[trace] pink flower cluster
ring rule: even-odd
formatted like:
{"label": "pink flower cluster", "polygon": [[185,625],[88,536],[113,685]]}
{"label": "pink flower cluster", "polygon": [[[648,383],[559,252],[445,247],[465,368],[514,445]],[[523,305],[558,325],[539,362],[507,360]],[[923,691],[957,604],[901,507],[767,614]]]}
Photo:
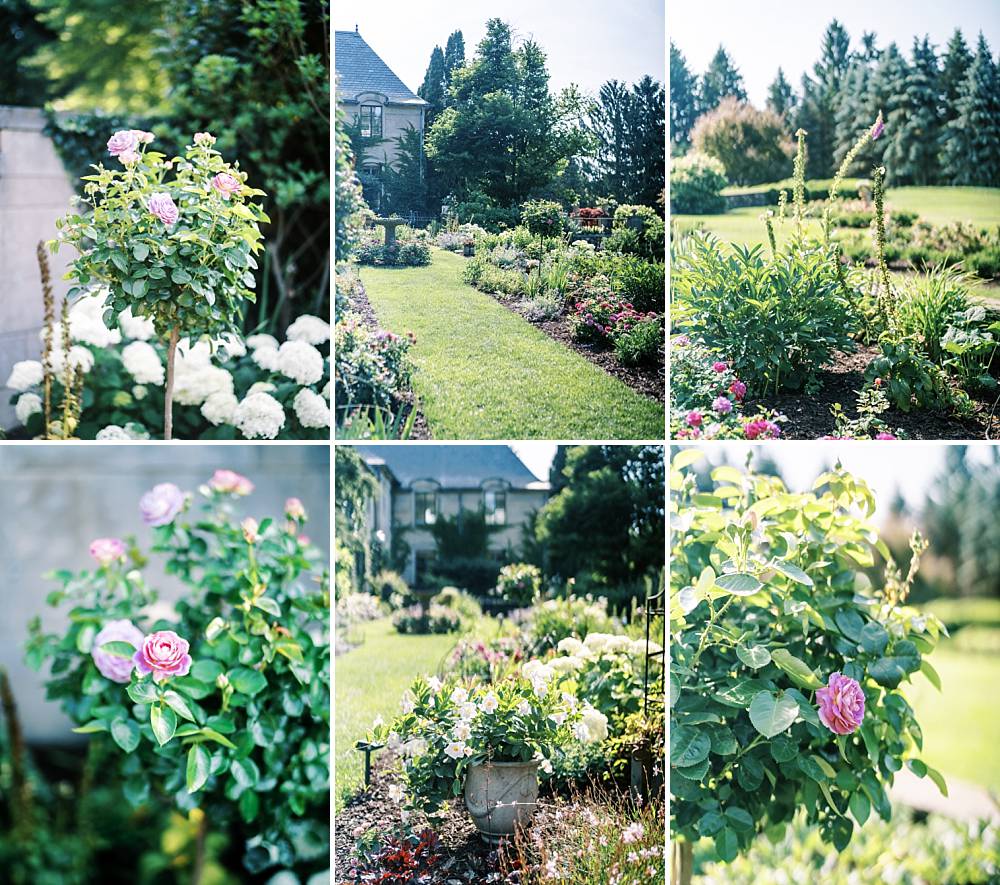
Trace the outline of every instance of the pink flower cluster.
{"label": "pink flower cluster", "polygon": [[834,733],[844,735],[852,733],[860,727],[865,713],[865,698],[863,690],[857,681],[838,672],[834,672],[830,676],[827,685],[817,690],[816,695],[819,706],[818,712],[821,722]]}
{"label": "pink flower cluster", "polygon": [[136,668],[141,675],[152,673],[154,680],[158,682],[170,677],[187,675],[193,662],[189,652],[189,643],[172,631],[167,630],[155,632],[144,638],[133,659]]}
{"label": "pink flower cluster", "polygon": [[112,134],[107,143],[109,153],[120,160],[126,166],[136,163],[139,159],[138,147],[142,144],[150,144],[155,138],[153,133],[142,130],[119,130]]}
{"label": "pink flower cluster", "polygon": [[249,479],[233,471],[225,469],[220,469],[215,471],[208,484],[212,490],[220,493],[241,496],[246,496],[253,492],[255,486]]}
{"label": "pink flower cluster", "polygon": [[777,439],[781,434],[781,428],[775,423],[766,419],[761,418],[748,422],[744,427],[744,435],[748,440],[767,439]]}

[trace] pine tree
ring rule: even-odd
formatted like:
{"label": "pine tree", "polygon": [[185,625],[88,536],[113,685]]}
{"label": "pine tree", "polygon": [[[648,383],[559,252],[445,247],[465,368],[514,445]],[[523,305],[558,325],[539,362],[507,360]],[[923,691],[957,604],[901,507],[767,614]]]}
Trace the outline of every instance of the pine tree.
{"label": "pine tree", "polygon": [[[838,169],[849,151],[853,148],[862,130],[870,126],[878,112],[870,113],[868,107],[872,69],[863,56],[858,56],[851,64],[843,80],[843,87],[837,101],[835,113],[835,139],[834,164]],[[857,155],[845,174],[852,176],[867,176],[872,164],[871,159],[871,149]]]}
{"label": "pine tree", "polygon": [[944,113],[946,121],[952,121],[957,114],[957,103],[961,87],[965,80],[973,58],[960,29],[956,29],[949,42],[944,55],[940,79],[944,106]]}
{"label": "pine tree", "polygon": [[746,101],[747,97],[742,76],[731,60],[724,47],[720,45],[700,83],[698,110],[699,115],[715,109],[724,97],[733,96],[740,101]]}
{"label": "pine tree", "polygon": [[461,30],[455,30],[448,38],[444,55],[444,78],[446,86],[450,85],[454,71],[465,65],[465,53],[464,38]]}
{"label": "pine tree", "polygon": [[810,177],[823,178],[833,174],[836,140],[835,117],[837,101],[842,89],[842,82],[851,61],[849,36],[843,27],[835,18],[824,32],[820,60],[813,66],[813,77],[805,76],[803,82],[803,97],[798,125],[807,130],[809,147],[807,173]]}
{"label": "pine tree", "polygon": [[926,185],[936,182],[938,175],[938,159],[941,128],[939,113],[939,73],[937,57],[926,36],[922,41],[914,39],[913,60],[907,71],[901,105],[896,116],[896,127],[890,130],[890,140],[886,149],[885,162],[894,182]]}
{"label": "pine tree", "polygon": [[445,106],[446,87],[445,78],[445,56],[440,47],[435,45],[422,84],[418,91],[418,95],[426,101],[429,106],[426,110],[426,126],[430,126],[437,115]]}
{"label": "pine tree", "polygon": [[697,79],[688,68],[686,60],[671,40],[670,47],[670,111],[671,143],[682,148],[689,143],[690,132],[697,116]]}
{"label": "pine tree", "polygon": [[[868,103],[869,115],[874,108],[875,115],[881,109],[885,125],[884,135],[873,145],[871,155],[872,165],[890,161],[892,142],[897,136],[905,121],[905,90],[908,73],[908,64],[895,43],[891,43],[881,54],[878,65],[869,79]],[[894,168],[887,167],[888,178],[894,176]]]}
{"label": "pine tree", "polygon": [[766,107],[783,117],[788,117],[794,110],[797,101],[797,97],[793,88],[786,78],[783,69],[779,67],[775,79],[770,85],[766,102]]}
{"label": "pine tree", "polygon": [[1000,83],[996,66],[984,36],[980,32],[975,57],[959,90],[956,103],[957,115],[947,126],[943,154],[944,178],[956,185],[1000,186]]}

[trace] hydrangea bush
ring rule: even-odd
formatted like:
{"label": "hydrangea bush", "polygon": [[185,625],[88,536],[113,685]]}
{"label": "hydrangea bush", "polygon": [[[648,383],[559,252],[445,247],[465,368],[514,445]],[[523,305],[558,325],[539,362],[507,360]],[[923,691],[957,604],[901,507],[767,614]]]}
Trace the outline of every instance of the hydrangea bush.
{"label": "hydrangea bush", "polygon": [[[672,830],[683,868],[690,874],[690,845],[702,837],[713,838],[718,859],[727,863],[749,847],[758,832],[777,840],[800,810],[826,841],[841,851],[873,812],[887,821],[892,811],[886,791],[904,765],[919,777],[929,777],[946,793],[943,777],[919,759],[923,733],[899,686],[920,672],[940,689],[940,678],[924,656],[932,651],[943,628],[937,619],[905,604],[925,544],[915,537],[908,573],[902,576],[873,526],[874,498],[866,484],[838,467],[818,477],[811,492],[791,494],[777,478],[722,465],[712,470],[712,491],[701,491],[689,466],[703,456],[697,449],[683,449],[674,458],[671,474],[672,552],[670,622],[670,668]],[[884,573],[874,586],[868,576],[879,556],[885,561]]]}
{"label": "hydrangea bush", "polygon": [[164,438],[171,438],[174,355],[180,339],[236,333],[242,304],[254,300],[256,256],[263,246],[258,224],[270,221],[262,208],[250,199],[265,193],[249,187],[237,165],[229,165],[213,147],[216,139],[209,133],[196,133],[182,156],[171,159],[149,148],[154,133],[122,129],[111,136],[107,148],[117,167],[95,166],[95,175],[85,176],[84,195],[72,213],[57,221],[59,236],[51,244],[54,251],[67,242],[80,252],[68,273],[80,286],[107,285],[104,324],[114,329],[118,316],[128,308],[134,317],[151,320],[156,334],[167,345],[167,370],[164,407]]}
{"label": "hydrangea bush", "polygon": [[120,782],[124,798],[135,807],[163,802],[185,812],[201,808],[206,827],[234,825],[246,835],[245,866],[254,873],[276,865],[307,873],[328,868],[330,652],[328,572],[320,553],[302,533],[307,516],[300,500],[290,497],[278,518],[235,520],[233,505],[254,490],[250,479],[220,469],[195,493],[186,493],[169,481],[155,486],[139,501],[139,514],[152,534],[151,554],[161,560],[168,576],[186,591],[170,609],[156,603],[157,594],[143,574],[149,560],[134,538],[98,538],[89,546],[95,567],[78,573],[60,569],[48,575],[58,586],[47,597],[51,606],[68,608],[68,626],[56,633],[44,632],[39,618],[32,621],[26,659],[37,670],[48,664],[47,692],[77,726],[74,730],[119,751],[114,770],[102,772],[107,780]]}

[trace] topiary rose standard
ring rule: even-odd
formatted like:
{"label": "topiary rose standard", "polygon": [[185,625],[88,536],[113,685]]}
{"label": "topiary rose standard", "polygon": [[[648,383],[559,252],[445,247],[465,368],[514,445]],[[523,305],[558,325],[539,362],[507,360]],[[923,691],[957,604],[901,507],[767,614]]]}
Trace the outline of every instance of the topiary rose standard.
{"label": "topiary rose standard", "polygon": [[69,243],[80,252],[67,275],[78,283],[67,295],[71,298],[94,284],[107,284],[104,324],[115,329],[120,313],[129,308],[133,317],[152,319],[157,334],[168,344],[164,416],[164,439],[171,439],[175,353],[180,337],[196,338],[239,332],[237,322],[243,301],[254,301],[256,255],[262,247],[259,223],[270,221],[261,208],[250,199],[265,192],[248,187],[237,165],[229,165],[213,147],[216,138],[207,133],[197,133],[183,156],[167,160],[165,155],[148,149],[154,134],[137,130],[120,130],[110,137],[107,150],[123,167],[111,170],[98,163],[95,175],[85,176],[84,198],[79,201],[80,209],[57,221],[59,236],[49,244],[55,252],[61,243]]}
{"label": "topiary rose standard", "polygon": [[[688,466],[704,456],[696,449],[684,449],[672,464],[671,734],[671,827],[674,838],[674,882],[690,883],[693,842],[712,837],[718,860],[729,863],[763,831],[775,842],[799,813],[840,851],[873,811],[888,822],[892,811],[886,790],[904,764],[919,777],[928,776],[945,792],[943,777],[918,758],[923,738],[913,711],[898,686],[919,671],[940,689],[938,674],[922,656],[933,650],[942,627],[939,621],[904,605],[925,544],[915,536],[907,576],[900,574],[870,521],[875,501],[867,485],[838,468],[819,476],[811,493],[790,494],[779,479],[720,465],[712,471],[713,491],[702,491]],[[877,553],[887,562],[877,588],[870,586]]]}

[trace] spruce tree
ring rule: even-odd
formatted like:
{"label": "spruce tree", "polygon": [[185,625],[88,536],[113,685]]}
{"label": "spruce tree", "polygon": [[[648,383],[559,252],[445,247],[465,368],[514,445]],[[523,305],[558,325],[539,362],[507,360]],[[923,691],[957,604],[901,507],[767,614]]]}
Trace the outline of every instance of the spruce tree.
{"label": "spruce tree", "polygon": [[797,99],[794,89],[785,76],[783,69],[779,67],[775,79],[770,85],[766,102],[766,107],[783,117],[790,117],[796,105]]}
{"label": "spruce tree", "polygon": [[724,47],[720,45],[701,81],[698,106],[699,115],[715,109],[724,97],[731,96],[742,102],[748,100],[742,76],[731,60]]}
{"label": "spruce tree", "polygon": [[[863,129],[870,127],[878,111],[871,113],[868,106],[872,70],[870,64],[861,56],[854,58],[843,79],[843,87],[836,103],[835,118],[835,135],[834,166],[838,169],[848,153],[854,146]],[[845,173],[850,176],[867,176],[872,164],[871,160],[872,154],[870,149],[858,154]]]}
{"label": "spruce tree", "polygon": [[841,92],[843,80],[851,60],[849,36],[843,27],[835,18],[824,32],[820,60],[813,66],[813,76],[803,79],[803,98],[799,120],[799,125],[809,133],[808,140],[809,147],[807,173],[810,177],[824,178],[834,173],[834,155],[836,142],[835,119],[837,100]]}
{"label": "spruce tree", "polygon": [[429,106],[426,110],[426,126],[430,126],[437,115],[445,106],[446,87],[445,78],[445,56],[440,47],[435,45],[422,84],[418,91],[418,95],[426,101]]}
{"label": "spruce tree", "polygon": [[958,112],[956,106],[960,90],[966,78],[973,56],[960,29],[956,29],[949,42],[944,54],[940,79],[946,120],[953,120]]}
{"label": "spruce tree", "polygon": [[[904,123],[906,114],[905,91],[908,74],[908,64],[895,43],[891,43],[882,53],[878,65],[870,79],[869,96],[869,110],[874,107],[882,111],[885,124],[884,135],[873,145],[872,156],[872,165],[884,162],[889,163],[891,157],[898,156],[892,152],[892,145]],[[895,175],[895,169],[887,167],[887,174],[890,179]]]}
{"label": "spruce tree", "polygon": [[444,78],[446,86],[450,85],[454,71],[464,66],[465,62],[465,53],[464,38],[461,30],[455,30],[448,38],[444,55]]}
{"label": "spruce tree", "polygon": [[956,103],[957,115],[947,126],[942,159],[945,179],[954,185],[1000,186],[1000,84],[996,65],[984,36],[980,32],[975,57],[960,87]]}
{"label": "spruce tree", "polygon": [[690,139],[690,132],[697,116],[697,79],[688,68],[686,59],[671,40],[670,47],[670,109],[671,143],[680,147],[686,147]]}
{"label": "spruce tree", "polygon": [[939,113],[939,72],[936,54],[927,37],[922,40],[914,39],[913,60],[907,71],[901,103],[894,120],[888,125],[896,125],[890,132],[890,139],[886,149],[885,162],[895,182],[925,185],[934,183],[938,176],[938,159],[941,128]]}

